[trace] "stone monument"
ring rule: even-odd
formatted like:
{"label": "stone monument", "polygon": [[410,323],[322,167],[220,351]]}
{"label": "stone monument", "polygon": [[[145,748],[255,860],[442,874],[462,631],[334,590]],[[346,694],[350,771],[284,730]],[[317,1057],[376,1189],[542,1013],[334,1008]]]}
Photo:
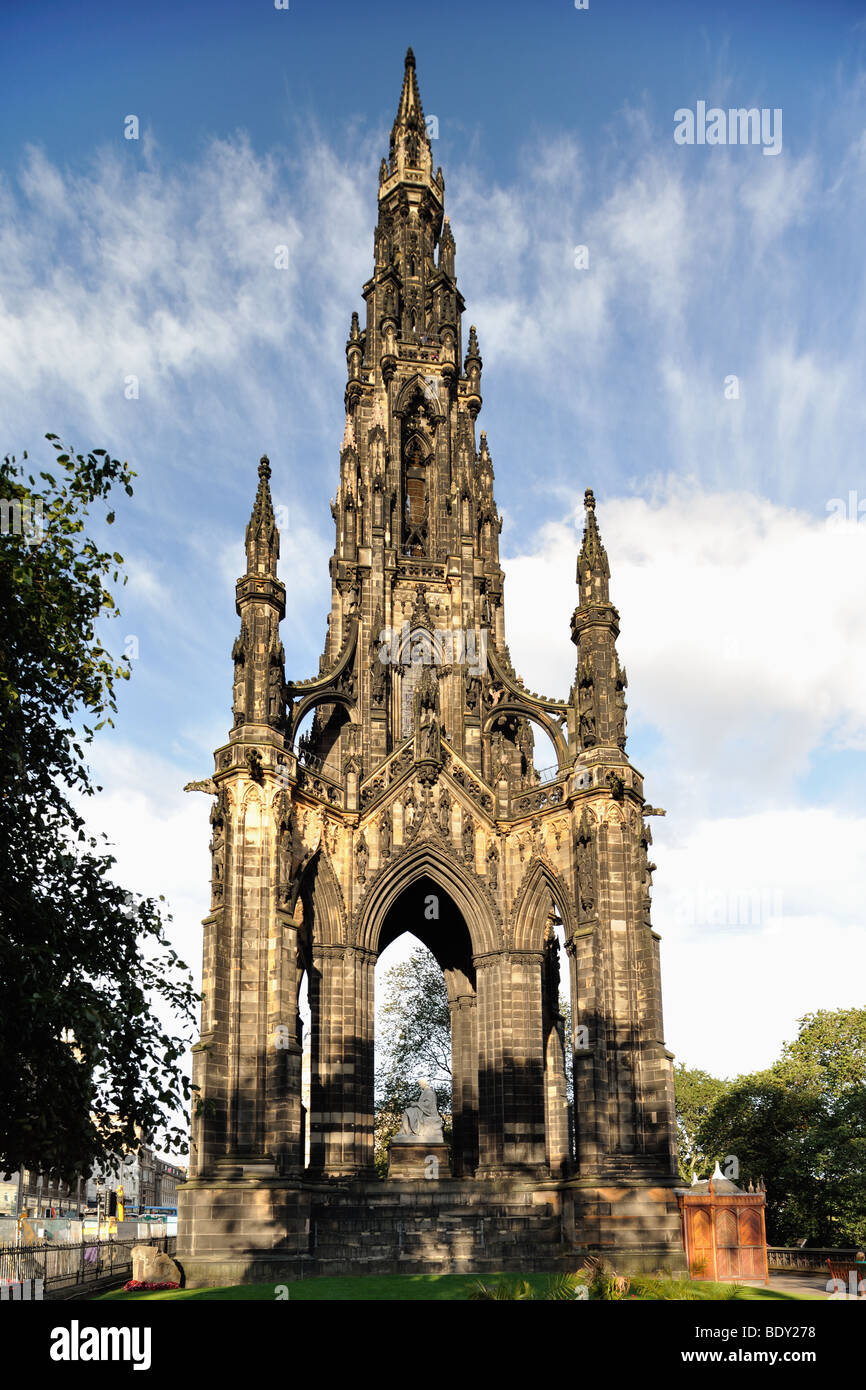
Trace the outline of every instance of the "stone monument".
{"label": "stone monument", "polygon": [[[380,167],[373,263],[346,340],[345,430],[335,463],[329,612],[317,671],[284,678],[286,601],[268,459],[262,458],[236,598],[232,726],[202,789],[213,795],[212,908],[204,923],[201,1036],[195,1048],[190,1180],[179,1188],[178,1258],[191,1285],[291,1279],[298,1275],[403,1270],[574,1268],[581,1250],[602,1247],[620,1270],[685,1267],[678,1207],[672,1058],[664,1042],[658,934],[651,925],[651,840],[643,776],[625,752],[625,671],[617,652],[619,626],[593,493],[587,488],[570,637],[576,649],[572,689],[554,696],[537,693],[519,676],[509,652],[492,453],[479,421],[483,364],[475,326],[465,327],[442,171],[435,166],[410,49],[389,147]],[[381,951],[408,929],[428,947],[443,972],[451,1019],[452,1125],[450,1164],[439,1159],[437,1182],[416,1166],[418,1156],[437,1155],[435,1100],[422,1085],[390,1150],[391,1181],[379,1179],[374,1152],[374,970]],[[305,980],[311,1017],[307,1044],[296,1020]],[[281,497],[294,471],[315,461],[281,460]],[[570,995],[573,1033],[566,1034],[559,988]],[[554,753],[533,756],[539,730]],[[538,454],[548,445],[539,406]],[[568,1085],[565,1047],[573,1054],[573,1086]]]}
{"label": "stone monument", "polygon": [[394,1135],[390,1143],[388,1177],[414,1179],[420,1177],[430,1180],[439,1180],[450,1176],[449,1151],[444,1139],[442,1120],[438,1111],[436,1095],[428,1080],[418,1079],[418,1093],[403,1113],[400,1131]]}

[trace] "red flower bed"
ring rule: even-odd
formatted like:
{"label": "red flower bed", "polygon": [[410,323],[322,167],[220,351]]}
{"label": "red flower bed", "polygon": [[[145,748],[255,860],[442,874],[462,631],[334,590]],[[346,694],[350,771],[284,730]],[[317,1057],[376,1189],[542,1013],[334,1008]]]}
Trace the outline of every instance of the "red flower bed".
{"label": "red flower bed", "polygon": [[138,1290],[153,1291],[175,1289],[180,1287],[178,1283],[174,1282],[147,1282],[130,1279],[123,1287],[123,1291],[140,1291]]}

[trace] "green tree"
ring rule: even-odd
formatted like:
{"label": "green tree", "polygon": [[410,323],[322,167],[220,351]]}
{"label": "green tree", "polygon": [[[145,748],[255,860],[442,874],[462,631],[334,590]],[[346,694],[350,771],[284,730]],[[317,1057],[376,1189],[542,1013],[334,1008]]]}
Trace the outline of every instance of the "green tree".
{"label": "green tree", "polygon": [[435,1091],[447,1138],[451,1111],[451,1046],[450,1015],[444,977],[432,954],[420,945],[402,962],[388,969],[384,975],[382,1002],[378,1009],[376,1044],[374,1152],[377,1169],[383,1177],[387,1169],[387,1145],[400,1126],[402,1114],[417,1088],[416,1081],[419,1076],[427,1078]]}
{"label": "green tree", "polygon": [[122,555],[104,550],[84,531],[92,507],[106,506],[105,523],[115,521],[108,499],[115,486],[132,496],[132,471],[102,450],[75,455],[49,434],[56,457],[36,478],[11,456],[0,466],[0,755],[3,773],[0,822],[0,1168],[10,1172],[21,1166],[70,1178],[136,1145],[142,1134],[180,1143],[186,1135],[175,1121],[189,1090],[182,1064],[187,1040],[158,1021],[155,1009],[167,1009],[183,1024],[192,1022],[194,998],[190,973],[168,944],[162,911],[155,899],[135,899],[111,878],[114,859],[89,833],[69,797],[98,793],[85,760],[85,747],[116,710],[115,684],[130,675],[128,661],[115,662],[100,640],[97,625],[117,612],[111,588],[122,576]]}
{"label": "green tree", "polygon": [[866,1238],[866,1008],[809,1013],[801,1019],[798,1037],[786,1045],[778,1062],[765,1071],[738,1078],[716,1103],[700,1127],[700,1141],[706,1152],[736,1154],[742,1175],[763,1175],[767,1188],[767,1226],[770,1243],[784,1244],[807,1238],[815,1244],[830,1247],[862,1246]]}
{"label": "green tree", "polygon": [[695,1176],[709,1176],[707,1171],[716,1155],[708,1155],[701,1146],[699,1139],[701,1127],[716,1104],[731,1087],[731,1081],[717,1079],[701,1069],[691,1069],[682,1064],[674,1068],[676,1116],[679,1152],[679,1175],[685,1183],[691,1184]]}

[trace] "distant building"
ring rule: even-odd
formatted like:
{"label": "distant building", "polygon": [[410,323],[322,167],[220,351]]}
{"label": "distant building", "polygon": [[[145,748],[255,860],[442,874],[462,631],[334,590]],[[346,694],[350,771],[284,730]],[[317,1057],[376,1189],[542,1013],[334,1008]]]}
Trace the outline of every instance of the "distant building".
{"label": "distant building", "polygon": [[0,1216],[16,1217],[24,1210],[33,1218],[77,1216],[101,1207],[106,1210],[110,1193],[122,1188],[122,1200],[126,1214],[134,1214],[148,1207],[175,1207],[177,1184],[186,1180],[186,1168],[159,1158],[148,1145],[142,1145],[137,1152],[128,1154],[114,1163],[95,1168],[88,1177],[68,1183],[51,1176],[27,1170],[21,1175],[0,1173]]}

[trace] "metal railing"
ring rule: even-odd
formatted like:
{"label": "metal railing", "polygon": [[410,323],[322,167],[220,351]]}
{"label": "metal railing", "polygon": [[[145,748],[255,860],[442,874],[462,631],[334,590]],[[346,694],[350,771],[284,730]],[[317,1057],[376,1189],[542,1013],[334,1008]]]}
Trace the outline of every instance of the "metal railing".
{"label": "metal railing", "polygon": [[777,1270],[789,1270],[793,1272],[814,1272],[827,1273],[827,1259],[841,1263],[847,1260],[853,1264],[857,1252],[853,1249],[812,1249],[797,1247],[768,1247],[767,1252],[769,1268]]}
{"label": "metal railing", "polygon": [[166,1236],[157,1238],[92,1240],[71,1244],[12,1245],[0,1246],[0,1284],[19,1284],[27,1280],[41,1280],[46,1293],[132,1277],[132,1249],[138,1245],[151,1245],[173,1256],[176,1246],[176,1236]]}

